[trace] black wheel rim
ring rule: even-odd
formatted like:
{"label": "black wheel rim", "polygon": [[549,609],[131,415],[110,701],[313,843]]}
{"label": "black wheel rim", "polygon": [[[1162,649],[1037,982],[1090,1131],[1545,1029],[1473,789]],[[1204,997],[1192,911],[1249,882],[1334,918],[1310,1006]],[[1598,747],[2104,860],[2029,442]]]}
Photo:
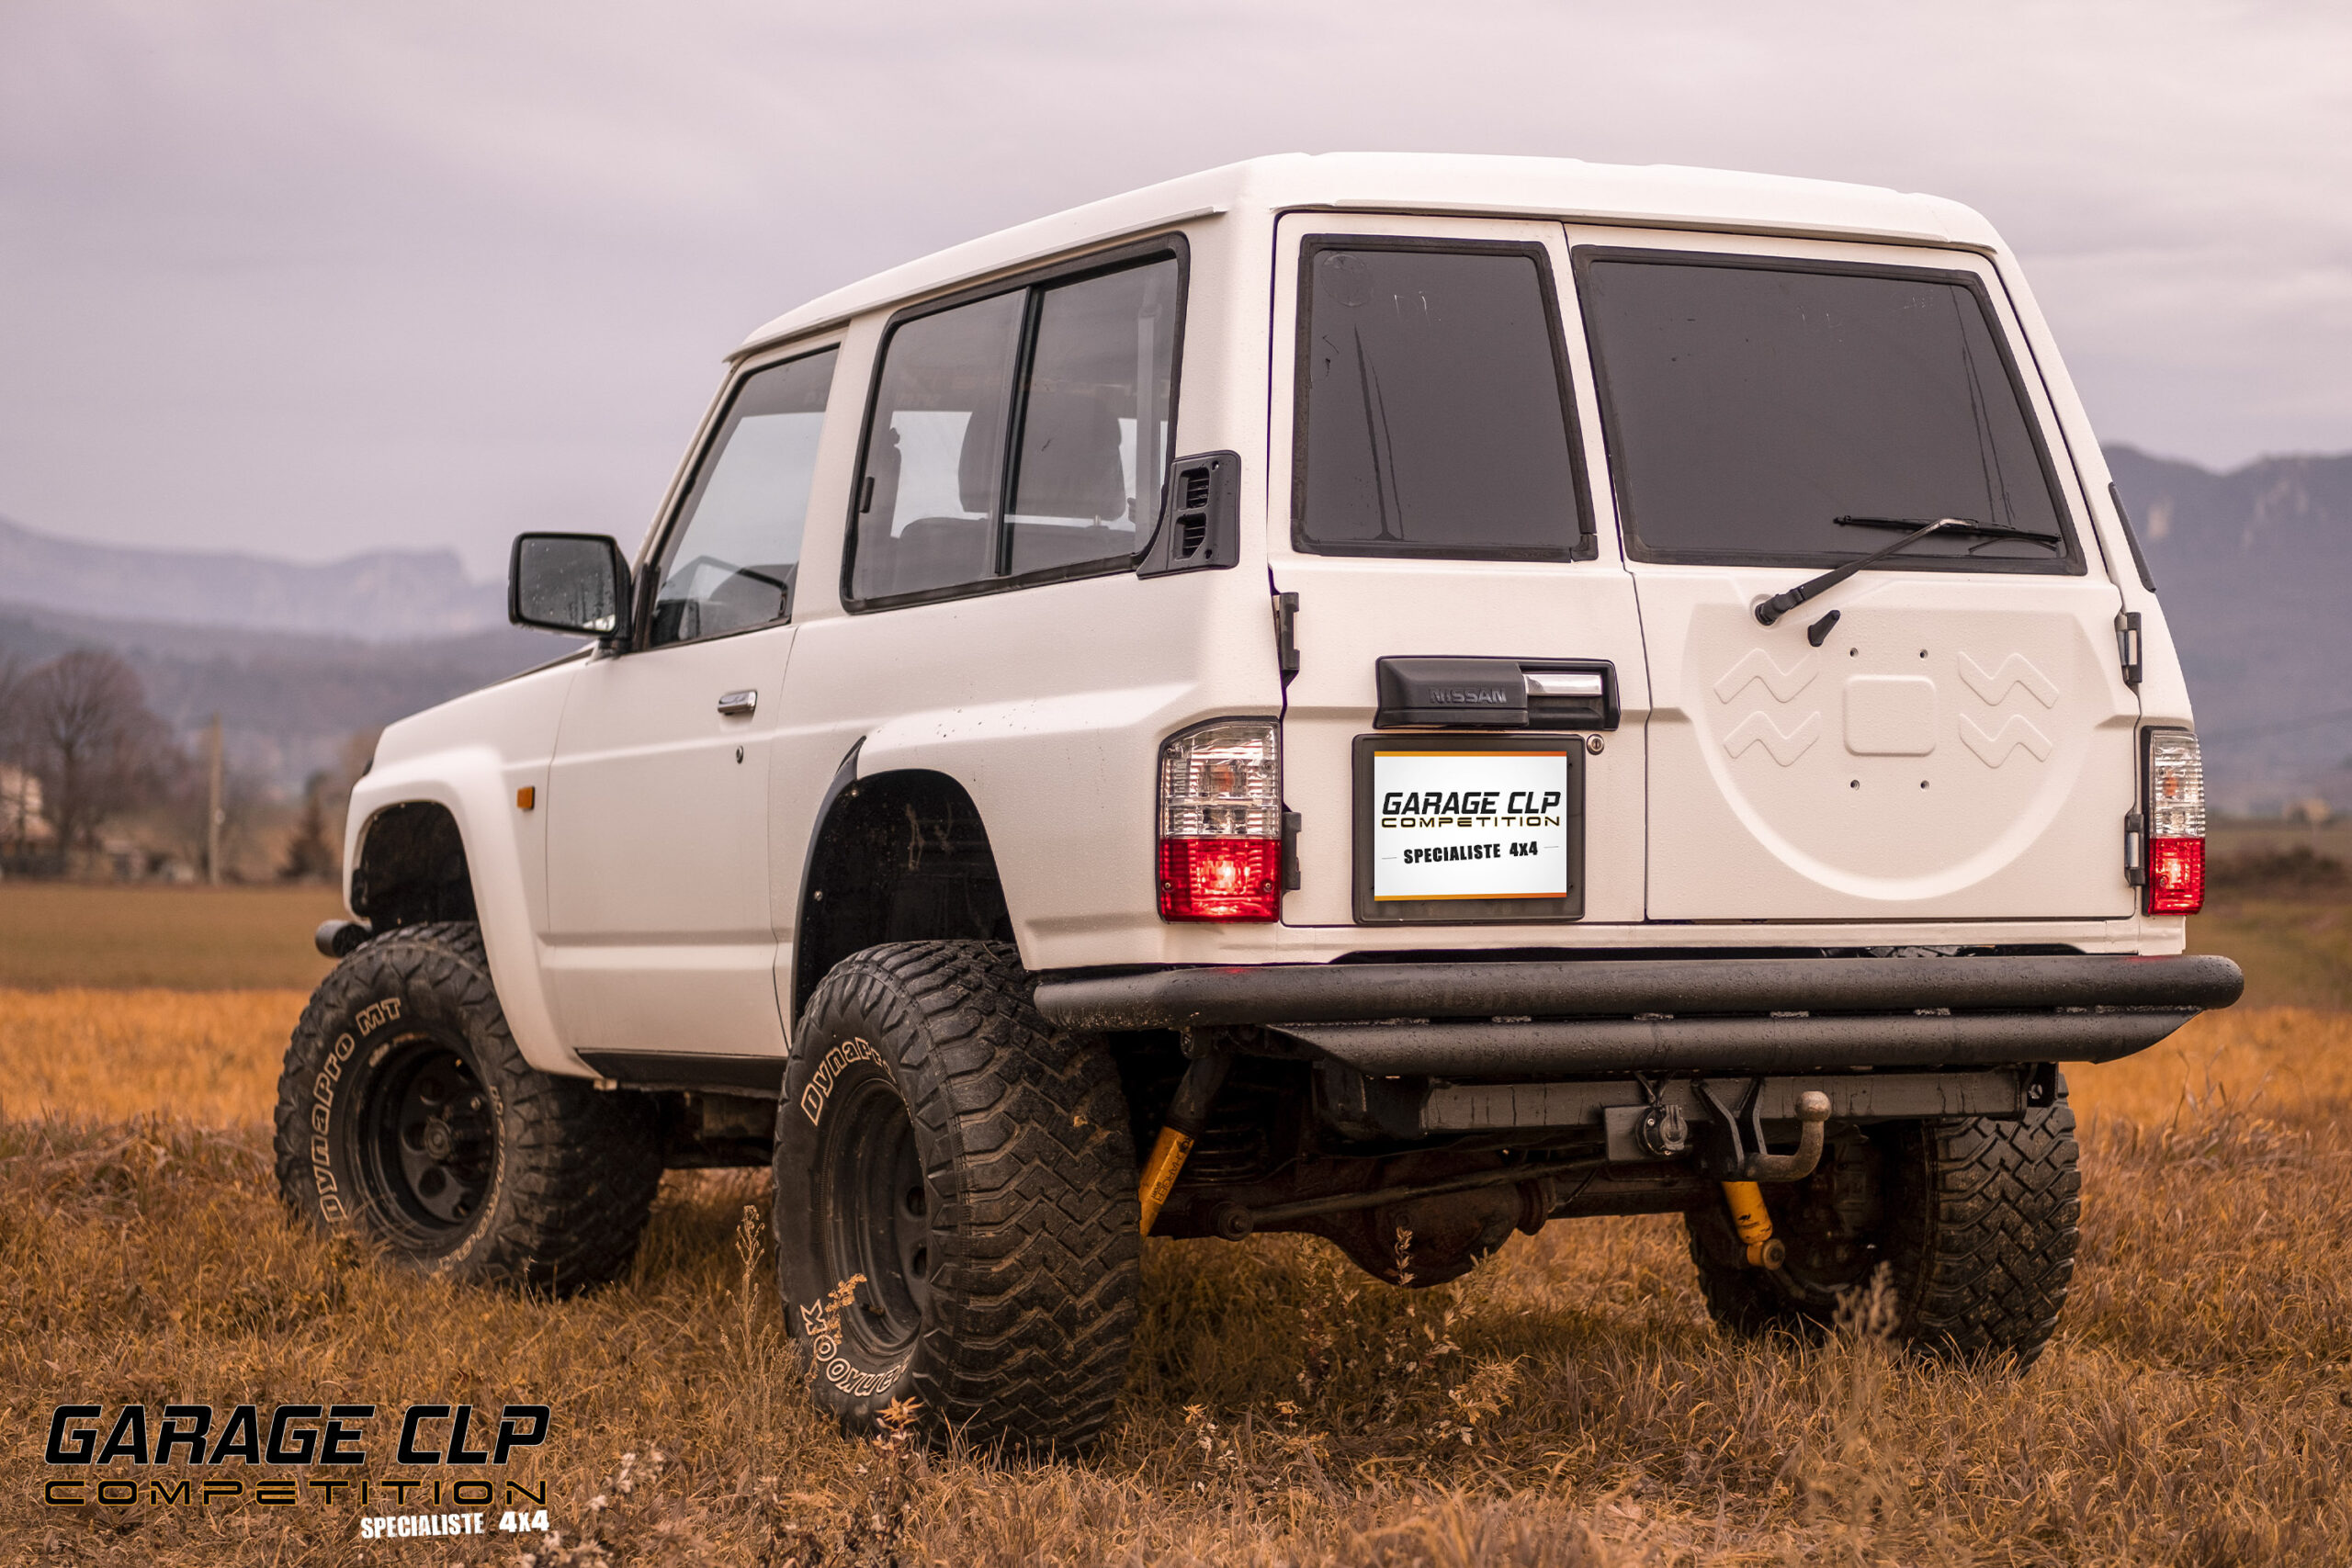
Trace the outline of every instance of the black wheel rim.
{"label": "black wheel rim", "polygon": [[820,1158],[820,1220],[828,1270],[836,1283],[864,1276],[841,1314],[842,1335],[877,1358],[899,1353],[913,1344],[930,1300],[930,1201],[910,1118],[893,1085],[876,1076],[835,1089],[842,1101],[830,1116]]}
{"label": "black wheel rim", "polygon": [[468,1058],[444,1044],[423,1039],[399,1043],[375,1073],[359,1107],[355,1128],[357,1162],[374,1204],[394,1238],[420,1250],[432,1250],[453,1243],[474,1227],[491,1189],[497,1164],[499,1130],[493,1100]]}

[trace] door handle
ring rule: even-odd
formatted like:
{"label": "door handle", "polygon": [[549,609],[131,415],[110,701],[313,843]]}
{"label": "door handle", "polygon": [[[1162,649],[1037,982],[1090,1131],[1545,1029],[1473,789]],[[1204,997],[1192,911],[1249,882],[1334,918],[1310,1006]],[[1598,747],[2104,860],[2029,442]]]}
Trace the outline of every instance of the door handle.
{"label": "door handle", "polygon": [[724,693],[718,698],[717,710],[721,716],[749,716],[755,712],[758,700],[757,690],[748,689]]}

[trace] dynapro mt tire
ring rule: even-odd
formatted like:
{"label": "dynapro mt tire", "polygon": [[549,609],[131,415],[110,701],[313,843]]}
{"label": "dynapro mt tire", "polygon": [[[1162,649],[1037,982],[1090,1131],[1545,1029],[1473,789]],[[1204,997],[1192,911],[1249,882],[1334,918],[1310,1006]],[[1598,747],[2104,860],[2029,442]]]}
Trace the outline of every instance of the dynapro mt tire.
{"label": "dynapro mt tire", "polygon": [[2037,1359],[2052,1332],[2072,1280],[2080,1207],[2075,1118],[2061,1078],[2054,1105],[2013,1120],[1966,1118],[1881,1125],[1865,1139],[1843,1139],[1805,1183],[1764,1188],[1777,1233],[1790,1247],[1787,1266],[1774,1273],[1746,1267],[1727,1216],[1712,1208],[1689,1216],[1691,1250],[1711,1314],[1726,1330],[1749,1336],[1782,1331],[1815,1338],[1833,1321],[1838,1296],[1885,1266],[1894,1295],[1894,1337],[1932,1353],[1957,1358],[2012,1356],[2020,1369]]}
{"label": "dynapro mt tire", "polygon": [[344,959],[317,988],[287,1050],[276,1111],[275,1161],[282,1197],[296,1213],[329,1234],[359,1236],[400,1265],[462,1280],[569,1293],[615,1278],[628,1268],[662,1173],[660,1149],[636,1097],[597,1091],[585,1080],[549,1076],[529,1066],[512,1040],[492,986],[477,926],[447,921],[403,928],[370,941]]}
{"label": "dynapro mt tire", "polygon": [[797,1033],[785,1080],[774,1154],[779,1284],[819,1401],[853,1430],[867,1429],[889,1402],[910,1397],[934,1437],[952,1426],[976,1441],[1032,1450],[1081,1446],[1102,1427],[1123,1382],[1136,1322],[1140,1248],[1135,1152],[1115,1067],[1097,1039],[1054,1032],[1031,1006],[1032,982],[1009,945],[933,941],[874,947],[842,962],[817,988]]}

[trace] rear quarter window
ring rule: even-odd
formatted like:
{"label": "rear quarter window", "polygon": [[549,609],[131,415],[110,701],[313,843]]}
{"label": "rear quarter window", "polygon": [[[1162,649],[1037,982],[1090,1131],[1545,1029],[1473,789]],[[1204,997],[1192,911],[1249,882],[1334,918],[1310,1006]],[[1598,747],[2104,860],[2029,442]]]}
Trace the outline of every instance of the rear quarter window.
{"label": "rear quarter window", "polygon": [[844,600],[852,609],[872,609],[1125,570],[1158,519],[1173,425],[1183,288],[1183,246],[1175,239],[1037,274],[984,295],[907,311],[893,321],[884,343],[855,491]]}
{"label": "rear quarter window", "polygon": [[1889,535],[1838,521],[1840,517],[1929,520],[1946,516],[2061,536],[2063,547],[1958,536],[1931,537],[1888,565],[1892,569],[2079,571],[2079,557],[2017,375],[1973,275],[1583,250],[1577,255],[1581,299],[1599,381],[1611,463],[1629,550],[1636,558],[1730,564],[1828,564],[1883,547]]}

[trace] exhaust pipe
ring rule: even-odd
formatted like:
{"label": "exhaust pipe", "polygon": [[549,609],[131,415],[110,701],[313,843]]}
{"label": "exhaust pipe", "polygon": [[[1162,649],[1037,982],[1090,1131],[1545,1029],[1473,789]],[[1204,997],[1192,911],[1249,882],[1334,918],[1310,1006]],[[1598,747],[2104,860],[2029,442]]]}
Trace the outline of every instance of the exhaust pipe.
{"label": "exhaust pipe", "polygon": [[375,934],[365,922],[337,919],[322,922],[314,932],[314,944],[321,954],[332,960],[341,960]]}

